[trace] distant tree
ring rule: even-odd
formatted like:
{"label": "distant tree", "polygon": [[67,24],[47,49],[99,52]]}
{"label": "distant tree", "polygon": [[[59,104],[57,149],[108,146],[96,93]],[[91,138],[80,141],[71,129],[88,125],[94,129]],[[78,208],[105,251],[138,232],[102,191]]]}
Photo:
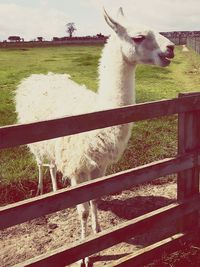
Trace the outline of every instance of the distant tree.
{"label": "distant tree", "polygon": [[100,32],[99,34],[95,35],[99,38],[104,38],[104,34],[103,36]]}
{"label": "distant tree", "polygon": [[60,38],[58,37],[53,37],[52,41],[60,41]]}
{"label": "distant tree", "polygon": [[74,23],[72,22],[68,23],[66,25],[67,28],[66,31],[69,35],[70,39],[72,37],[74,32],[77,30]]}
{"label": "distant tree", "polygon": [[45,39],[42,37],[37,37],[37,39],[40,43],[41,42]]}

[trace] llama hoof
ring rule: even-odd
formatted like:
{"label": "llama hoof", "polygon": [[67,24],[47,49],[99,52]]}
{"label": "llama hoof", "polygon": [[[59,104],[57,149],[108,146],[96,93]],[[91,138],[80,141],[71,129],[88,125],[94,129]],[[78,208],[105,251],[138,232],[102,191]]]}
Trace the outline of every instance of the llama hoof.
{"label": "llama hoof", "polygon": [[39,196],[40,194],[40,190],[38,189],[37,188],[36,196]]}
{"label": "llama hoof", "polygon": [[93,227],[93,232],[96,234],[100,232],[101,232],[101,228],[100,225],[97,225],[94,229]]}
{"label": "llama hoof", "polygon": [[92,267],[93,266],[92,262],[91,262],[89,257],[87,257],[79,261],[79,266],[82,267]]}
{"label": "llama hoof", "polygon": [[101,232],[101,228],[99,224],[96,230],[96,234],[97,233]]}
{"label": "llama hoof", "polygon": [[40,188],[38,188],[36,194],[36,196],[42,195],[43,194],[43,190]]}

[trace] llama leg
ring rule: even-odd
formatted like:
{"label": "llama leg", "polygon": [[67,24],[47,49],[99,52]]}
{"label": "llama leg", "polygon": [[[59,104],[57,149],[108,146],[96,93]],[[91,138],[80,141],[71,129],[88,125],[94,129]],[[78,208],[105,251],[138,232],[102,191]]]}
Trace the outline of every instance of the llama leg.
{"label": "llama leg", "polygon": [[[87,235],[87,221],[89,214],[89,202],[84,202],[86,203],[82,203],[78,205],[77,204],[77,209],[78,213],[81,223],[81,239],[84,239]],[[82,182],[82,177],[78,177],[78,179],[74,178],[71,179],[71,184],[72,186],[76,186],[78,184]]]}
{"label": "llama leg", "polygon": [[57,191],[57,187],[56,174],[56,165],[55,164],[51,164],[50,167],[50,174],[52,183],[53,191],[53,192]]}
{"label": "llama leg", "polygon": [[87,222],[89,214],[89,203],[87,202],[85,203],[84,203],[77,205],[77,209],[81,223],[81,239],[84,240],[86,238],[87,234]]}
{"label": "llama leg", "polygon": [[[97,233],[101,231],[101,229],[98,221],[97,210],[97,205],[96,200],[92,200],[90,201],[91,211],[92,227],[94,233]],[[101,166],[96,168],[91,172],[91,179],[93,179],[104,176],[105,175],[106,167]]]}
{"label": "llama leg", "polygon": [[77,209],[81,224],[81,238],[83,241],[87,235],[87,222],[89,214],[89,203],[87,202],[83,203],[82,203],[78,205],[77,204]]}
{"label": "llama leg", "polygon": [[[77,205],[77,209],[81,223],[81,239],[84,240],[86,238],[87,234],[87,222],[89,214],[89,203],[87,202],[85,203],[84,203]],[[86,257],[78,262],[81,267],[89,267],[90,265],[90,261],[89,257]]]}
{"label": "llama leg", "polygon": [[38,166],[39,174],[38,186],[36,196],[40,194],[43,194],[43,182],[42,167],[42,163],[40,162],[38,162]]}
{"label": "llama leg", "polygon": [[92,227],[94,233],[97,233],[101,231],[101,230],[100,226],[98,222],[97,209],[97,205],[96,200],[92,200],[90,201],[91,211]]}
{"label": "llama leg", "polygon": [[[86,203],[82,203],[78,205],[77,204],[77,209],[81,224],[81,239],[84,240],[86,238],[87,234],[87,222],[89,215],[89,202],[84,202]],[[89,267],[90,265],[90,261],[89,257],[87,257],[83,259],[79,261],[78,260],[78,264],[82,267]],[[71,182],[72,186],[79,184],[76,179],[71,179]],[[82,180],[78,181],[81,182],[81,181]]]}

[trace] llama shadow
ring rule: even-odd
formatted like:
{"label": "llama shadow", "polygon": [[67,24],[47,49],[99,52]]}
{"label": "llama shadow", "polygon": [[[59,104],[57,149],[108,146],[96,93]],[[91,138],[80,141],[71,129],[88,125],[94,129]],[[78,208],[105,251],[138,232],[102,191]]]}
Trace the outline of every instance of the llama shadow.
{"label": "llama shadow", "polygon": [[91,262],[92,264],[96,262],[103,262],[114,261],[126,256],[130,254],[128,253],[122,253],[124,254],[110,255],[101,255],[103,256],[99,255],[94,256],[91,258]]}
{"label": "llama shadow", "polygon": [[[113,214],[122,219],[129,220],[133,219],[137,217],[175,202],[177,200],[159,196],[135,196],[137,197],[132,197],[128,199],[111,199],[111,197],[106,198],[98,201],[98,209],[105,211],[111,211]],[[125,240],[125,243],[129,244],[138,249],[139,248],[145,247],[160,240],[164,238],[175,231],[174,228],[170,225],[166,228],[162,227],[162,225],[159,225],[159,229],[156,227],[153,228],[151,232],[146,232],[148,233],[138,235],[128,239],[129,240]],[[116,255],[100,255],[92,257],[92,263],[99,262],[116,260],[129,254],[130,253],[126,253],[122,254],[120,252]]]}
{"label": "llama shadow", "polygon": [[117,216],[122,219],[130,220],[144,214],[160,208],[175,202],[175,199],[170,199],[165,197],[159,196],[138,196],[123,200],[121,199],[110,199],[112,200],[107,199],[99,200],[98,203],[98,208],[101,210],[106,211],[110,211]]}

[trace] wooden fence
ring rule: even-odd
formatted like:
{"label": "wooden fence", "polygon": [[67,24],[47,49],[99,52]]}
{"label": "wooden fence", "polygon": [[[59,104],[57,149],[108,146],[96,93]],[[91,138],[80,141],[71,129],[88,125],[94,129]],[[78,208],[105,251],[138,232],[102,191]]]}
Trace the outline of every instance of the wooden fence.
{"label": "wooden fence", "polygon": [[178,150],[177,157],[169,158],[142,166],[80,184],[70,189],[63,189],[54,193],[50,193],[3,207],[0,210],[0,227],[1,229],[22,223],[35,218],[58,211],[62,210],[89,200],[130,188],[132,186],[151,181],[156,178],[174,173],[178,173],[177,189],[178,201],[174,203],[131,220],[87,238],[70,246],[65,246],[21,263],[15,266],[59,266],[65,266],[85,257],[124,241],[136,235],[150,231],[152,227],[162,227],[178,223],[175,232],[163,240],[142,249],[138,252],[124,257],[112,264],[112,266],[138,266],[147,262],[153,258],[156,253],[163,251],[172,251],[181,240],[186,240],[195,236],[198,228],[198,214],[200,202],[199,191],[200,142],[199,138],[200,134],[200,93],[181,94],[175,99],[158,101],[149,103],[141,104],[110,110],[40,122],[23,125],[18,125],[8,126],[0,128],[0,148],[6,148],[29,143],[82,132],[115,125],[154,118],[169,115],[178,114]]}
{"label": "wooden fence", "polygon": [[193,37],[188,37],[187,40],[187,46],[191,48],[199,54],[200,54],[200,37],[195,36]]}
{"label": "wooden fence", "polygon": [[186,44],[187,37],[186,36],[178,35],[177,36],[173,37],[175,36],[166,37],[176,45],[182,45]]}
{"label": "wooden fence", "polygon": [[39,47],[49,47],[66,46],[75,45],[79,46],[81,45],[85,46],[94,45],[104,45],[106,41],[105,42],[105,39],[98,38],[100,39],[94,38],[83,39],[81,40],[76,39],[64,41],[33,41],[15,42],[0,42],[0,49],[3,48],[17,48],[22,49],[26,48]]}

